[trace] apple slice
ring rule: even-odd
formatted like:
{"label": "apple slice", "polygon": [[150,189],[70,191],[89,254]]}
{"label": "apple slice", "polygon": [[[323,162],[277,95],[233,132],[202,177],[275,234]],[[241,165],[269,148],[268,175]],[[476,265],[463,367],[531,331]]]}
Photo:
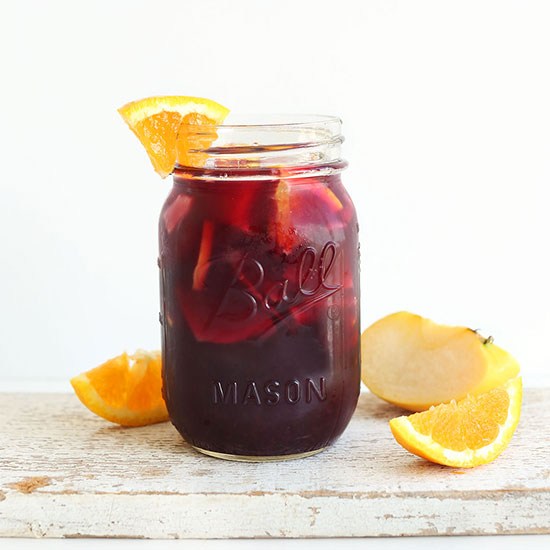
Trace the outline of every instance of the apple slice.
{"label": "apple slice", "polygon": [[212,250],[213,242],[214,226],[213,222],[206,220],[203,225],[202,235],[198,258],[197,263],[193,272],[193,290],[198,290],[203,288],[206,277],[208,265]]}
{"label": "apple slice", "polygon": [[170,233],[174,230],[191,209],[192,198],[188,195],[178,195],[166,209],[164,213],[164,219],[167,232]]}
{"label": "apple slice", "polygon": [[468,395],[478,395],[494,388],[517,376],[519,372],[519,364],[511,355],[494,344],[492,338],[484,338],[474,330],[464,327],[446,326],[407,312],[399,312],[383,318],[369,327],[362,335],[362,380],[373,393],[387,401],[412,411],[423,411],[434,405],[464,398]]}

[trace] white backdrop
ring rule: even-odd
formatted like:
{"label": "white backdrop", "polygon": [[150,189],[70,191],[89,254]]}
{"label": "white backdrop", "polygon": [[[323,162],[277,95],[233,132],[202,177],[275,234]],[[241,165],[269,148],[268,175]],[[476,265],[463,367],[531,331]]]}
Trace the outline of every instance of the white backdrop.
{"label": "white backdrop", "polygon": [[362,241],[362,328],[384,315],[404,308],[442,322],[480,328],[519,358],[527,384],[547,380],[550,363],[550,265],[548,256],[550,153],[550,2],[489,0],[433,1],[208,1],[96,2],[1,2],[0,39],[2,62],[0,154],[0,259],[0,386],[12,377],[63,380],[127,349],[160,347],[156,229],[158,213],[171,184],[155,175],[144,152],[115,109],[130,100],[161,94],[199,95],[217,100],[236,112],[309,112],[339,115],[344,120],[345,155],[350,164],[344,180],[358,208]]}

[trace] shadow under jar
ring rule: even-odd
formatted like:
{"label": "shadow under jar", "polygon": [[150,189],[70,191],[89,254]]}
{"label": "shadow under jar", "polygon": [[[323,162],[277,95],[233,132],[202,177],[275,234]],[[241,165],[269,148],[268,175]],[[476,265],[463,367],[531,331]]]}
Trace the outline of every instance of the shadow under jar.
{"label": "shadow under jar", "polygon": [[359,272],[358,227],[354,207],[340,179],[346,164],[340,157],[341,121],[334,117],[302,116],[290,118],[273,118],[266,123],[245,122],[218,126],[181,126],[178,141],[178,160],[174,175],[174,186],[161,211],[159,231],[161,282],[161,309],[164,392],[171,420],[186,441],[201,452],[221,458],[251,461],[277,460],[307,456],[325,449],[343,433],[355,409],[360,387]]}

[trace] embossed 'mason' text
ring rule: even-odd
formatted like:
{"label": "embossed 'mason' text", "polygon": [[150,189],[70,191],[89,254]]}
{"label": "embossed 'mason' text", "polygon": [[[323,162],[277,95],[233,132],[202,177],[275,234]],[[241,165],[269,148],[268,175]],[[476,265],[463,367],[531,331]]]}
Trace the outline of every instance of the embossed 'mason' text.
{"label": "embossed 'mason' text", "polygon": [[317,384],[311,377],[304,380],[293,379],[282,382],[275,380],[269,380],[264,383],[249,380],[244,384],[233,381],[227,382],[213,381],[212,392],[212,403],[230,405],[265,405],[272,406],[283,402],[292,405],[301,402],[310,403],[314,400],[319,401],[325,401],[327,397],[326,382],[325,377],[320,377]]}

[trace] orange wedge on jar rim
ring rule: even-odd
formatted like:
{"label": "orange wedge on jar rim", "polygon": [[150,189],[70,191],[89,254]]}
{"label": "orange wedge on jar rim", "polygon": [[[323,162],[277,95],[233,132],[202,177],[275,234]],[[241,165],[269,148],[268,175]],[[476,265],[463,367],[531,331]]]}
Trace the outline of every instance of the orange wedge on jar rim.
{"label": "orange wedge on jar rim", "polygon": [[132,355],[124,353],[107,361],[98,367],[81,374],[71,379],[71,383],[78,398],[92,412],[105,419],[124,426],[142,426],[168,420],[168,412],[162,395],[161,356],[160,350],[149,352],[142,350],[138,350]]}
{"label": "orange wedge on jar rim", "polygon": [[519,422],[522,396],[522,379],[517,377],[485,393],[475,396],[469,396],[457,402],[453,401],[435,406],[426,411],[392,419],[390,425],[393,434],[398,443],[412,453],[433,462],[454,467],[471,467],[491,462],[507,447]]}
{"label": "orange wedge on jar rim", "polygon": [[[204,160],[204,156],[196,155],[192,157],[187,153],[184,133],[180,132],[180,128],[188,129],[199,125],[210,126],[221,124],[229,112],[227,108],[211,100],[187,96],[157,96],[131,102],[125,105],[118,110],[123,119],[138,138],[146,150],[155,170],[164,178],[173,172],[177,155],[179,163],[186,163],[192,159],[199,163]],[[202,137],[194,137],[193,144],[200,148],[207,148],[214,140],[216,136],[212,133]],[[180,154],[176,151],[180,145]]]}

